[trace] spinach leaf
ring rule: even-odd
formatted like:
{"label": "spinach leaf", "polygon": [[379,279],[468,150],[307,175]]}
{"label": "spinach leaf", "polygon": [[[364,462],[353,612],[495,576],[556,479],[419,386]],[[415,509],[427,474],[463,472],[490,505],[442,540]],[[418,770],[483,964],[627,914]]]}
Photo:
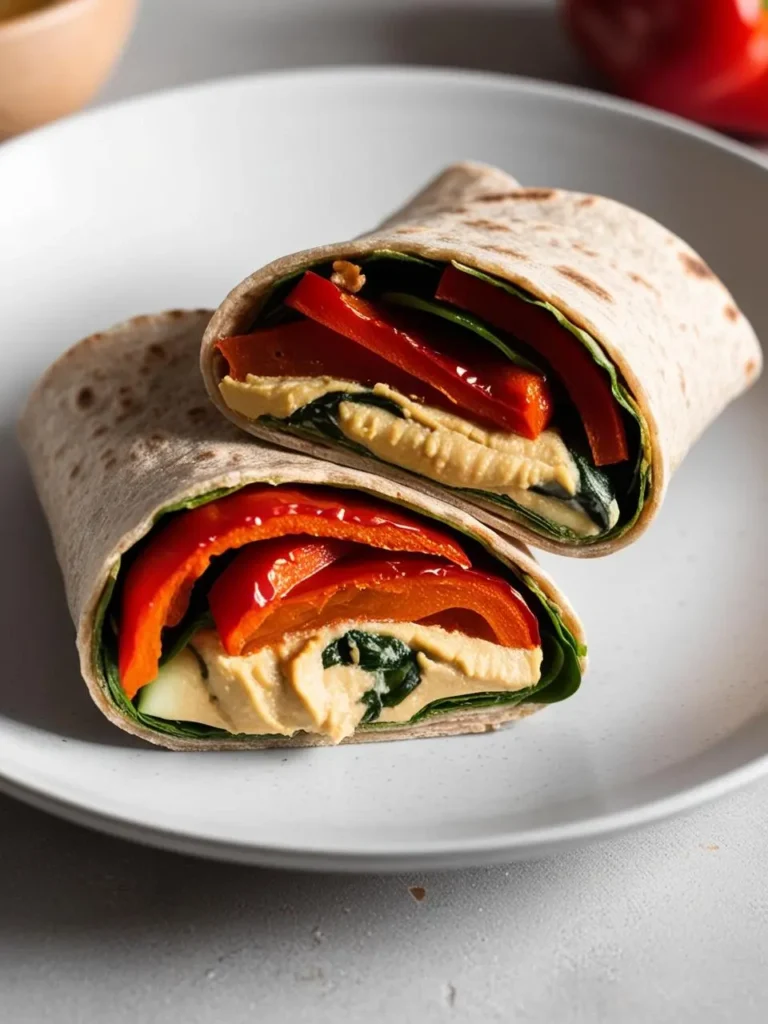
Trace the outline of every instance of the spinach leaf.
{"label": "spinach leaf", "polygon": [[345,436],[339,426],[338,409],[341,402],[349,402],[367,405],[384,409],[403,419],[404,413],[402,407],[392,400],[371,391],[359,392],[349,392],[335,391],[321,396],[304,406],[298,409],[285,419],[277,421],[282,425],[295,426],[310,425],[319,431],[337,440],[345,440]]}
{"label": "spinach leaf", "polygon": [[376,720],[384,707],[395,707],[420,684],[421,676],[415,653],[399,639],[382,634],[373,634],[359,630],[350,630],[326,647],[322,657],[323,667],[328,668],[335,665],[356,665],[374,676],[374,685],[363,695],[362,700],[367,706],[367,710],[361,721],[363,725]]}
{"label": "spinach leaf", "polygon": [[573,496],[567,493],[561,485],[555,482],[530,488],[532,492],[562,501],[567,505],[586,513],[601,529],[604,533],[611,529],[618,514],[618,505],[611,480],[607,473],[594,467],[588,459],[576,450],[569,451],[579,471],[579,487],[577,493]]}
{"label": "spinach leaf", "polygon": [[541,368],[512,348],[474,316],[448,304],[424,299],[410,294],[391,292],[387,292],[381,297],[387,302],[434,315],[472,332],[499,349],[514,364],[532,372],[542,374]]}

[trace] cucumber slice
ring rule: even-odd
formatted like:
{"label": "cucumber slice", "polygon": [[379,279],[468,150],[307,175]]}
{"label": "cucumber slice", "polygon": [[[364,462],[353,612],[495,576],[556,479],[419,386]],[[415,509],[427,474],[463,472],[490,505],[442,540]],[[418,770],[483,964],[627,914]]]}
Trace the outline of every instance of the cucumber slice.
{"label": "cucumber slice", "polygon": [[137,707],[139,713],[166,720],[194,722],[225,730],[229,730],[229,725],[220,712],[206,685],[204,675],[208,674],[204,663],[193,647],[188,646],[161,667],[156,679],[140,690]]}

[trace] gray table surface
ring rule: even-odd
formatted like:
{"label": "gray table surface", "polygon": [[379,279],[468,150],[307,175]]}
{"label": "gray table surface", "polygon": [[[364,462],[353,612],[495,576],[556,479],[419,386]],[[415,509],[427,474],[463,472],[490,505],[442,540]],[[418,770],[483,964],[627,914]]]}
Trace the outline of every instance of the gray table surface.
{"label": "gray table surface", "polygon": [[[684,818],[545,862],[446,874],[378,878],[291,874],[219,865],[159,852],[91,833],[0,797],[0,1020],[9,1024],[47,1021],[86,1024],[176,1022],[412,1022],[628,1022],[763,1022],[768,1016],[768,782]],[[292,65],[380,62],[454,64],[584,82],[585,74],[557,29],[550,3],[439,3],[435,0],[349,2],[321,0],[147,0],[125,57],[98,102],[210,77]]]}

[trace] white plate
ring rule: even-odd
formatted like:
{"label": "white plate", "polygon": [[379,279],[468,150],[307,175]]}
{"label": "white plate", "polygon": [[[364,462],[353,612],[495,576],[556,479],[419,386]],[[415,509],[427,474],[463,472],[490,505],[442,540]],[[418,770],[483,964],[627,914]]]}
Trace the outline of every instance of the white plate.
{"label": "white plate", "polygon": [[490,75],[406,70],[344,70],[232,80],[129,102],[30,135],[0,149],[0,320],[4,333],[0,372],[3,669],[0,684],[0,782],[7,791],[56,813],[118,833],[175,848],[258,863],[329,868],[433,867],[529,857],[676,813],[768,772],[768,630],[765,625],[768,408],[763,384],[726,413],[693,452],[675,479],[660,521],[643,541],[612,559],[586,563],[545,558],[587,622],[592,668],[577,697],[498,735],[335,749],[230,754],[173,755],[135,743],[100,719],[78,677],[71,626],[47,532],[13,435],[14,416],[30,383],[51,359],[76,339],[133,313],[216,303],[240,277],[277,254],[362,231],[444,164],[467,157],[499,164],[528,184],[564,186],[616,196],[656,216],[694,244],[729,284],[760,332],[768,336],[766,289],[768,174],[759,159],[733,144],[675,121],[590,94]]}

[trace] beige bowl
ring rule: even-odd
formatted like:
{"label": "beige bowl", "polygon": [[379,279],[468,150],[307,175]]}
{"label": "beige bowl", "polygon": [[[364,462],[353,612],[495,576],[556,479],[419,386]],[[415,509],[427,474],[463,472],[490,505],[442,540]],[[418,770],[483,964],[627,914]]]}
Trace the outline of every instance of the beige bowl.
{"label": "beige bowl", "polygon": [[133,23],[137,0],[56,0],[29,12],[0,22],[0,138],[33,128],[79,109],[89,101],[103,83],[122,49]]}

